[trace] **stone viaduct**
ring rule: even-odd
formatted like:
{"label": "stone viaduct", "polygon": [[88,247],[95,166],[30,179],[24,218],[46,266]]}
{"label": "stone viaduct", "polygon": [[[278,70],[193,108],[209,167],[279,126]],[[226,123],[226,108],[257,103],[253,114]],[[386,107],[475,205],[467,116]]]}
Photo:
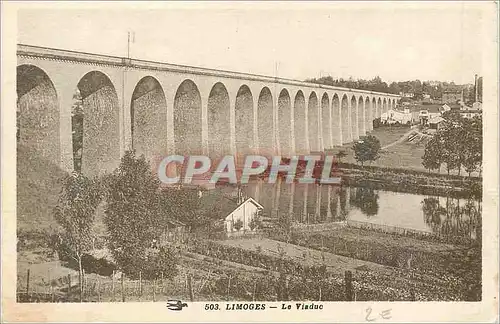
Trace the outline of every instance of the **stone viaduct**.
{"label": "stone viaduct", "polygon": [[72,111],[75,101],[75,93],[79,93],[84,114],[83,125],[83,150],[81,166],[83,174],[92,175],[115,169],[125,151],[132,148],[152,161],[157,161],[168,154],[207,154],[213,157],[229,154],[265,153],[286,156],[320,152],[355,140],[373,129],[373,120],[389,109],[395,107],[398,96],[390,94],[321,85],[273,77],[192,67],[18,44],[17,50],[17,108],[19,115],[19,142],[35,146],[38,153],[68,171],[74,170]]}

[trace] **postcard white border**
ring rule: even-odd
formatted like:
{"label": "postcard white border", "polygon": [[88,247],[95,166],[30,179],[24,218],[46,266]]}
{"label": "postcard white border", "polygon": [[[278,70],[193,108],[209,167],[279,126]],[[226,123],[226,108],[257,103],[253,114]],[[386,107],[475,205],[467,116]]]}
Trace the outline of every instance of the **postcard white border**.
{"label": "postcard white border", "polygon": [[[276,8],[287,4],[280,2],[201,3],[197,2],[182,3],[176,2],[163,3],[125,2],[116,3],[78,2],[46,2],[1,2],[2,51],[1,74],[1,115],[2,218],[2,320],[12,322],[94,322],[242,322],[324,322],[365,322],[366,307],[371,307],[375,312],[391,308],[392,318],[384,322],[489,322],[498,321],[498,167],[498,4],[493,2],[463,2],[464,7],[474,7],[483,11],[483,33],[477,36],[482,38],[484,129],[483,214],[483,302],[323,302],[324,311],[265,311],[211,312],[203,310],[204,303],[190,303],[188,308],[180,312],[169,311],[164,303],[36,304],[19,304],[15,303],[16,279],[16,142],[15,136],[16,77],[17,10],[21,8],[95,9],[99,8],[164,9],[198,8],[207,6],[223,9],[241,6],[250,10]],[[319,8],[335,4],[347,10],[363,8],[368,10],[374,6],[385,6],[389,10],[396,8],[441,8],[447,6],[446,2],[431,3],[427,2],[351,2],[306,2],[293,5]]]}

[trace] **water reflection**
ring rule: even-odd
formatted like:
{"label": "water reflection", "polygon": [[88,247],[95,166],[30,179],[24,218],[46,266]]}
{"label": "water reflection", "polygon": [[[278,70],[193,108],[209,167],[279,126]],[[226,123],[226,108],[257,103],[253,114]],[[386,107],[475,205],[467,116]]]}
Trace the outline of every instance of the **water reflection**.
{"label": "water reflection", "polygon": [[445,236],[456,236],[469,237],[475,240],[480,234],[481,229],[479,225],[481,220],[481,203],[472,199],[464,201],[459,199],[431,197],[423,198],[422,205],[422,211],[426,223],[431,229],[433,233]]}
{"label": "water reflection", "polygon": [[358,208],[367,216],[373,216],[378,214],[379,207],[378,202],[379,195],[372,189],[368,188],[352,188],[349,190],[353,192],[350,197],[350,202],[353,206]]}
{"label": "water reflection", "polygon": [[[257,200],[264,208],[264,215],[279,222],[283,226],[288,228],[298,224],[312,225],[348,221],[369,223],[375,226],[393,227],[397,229],[406,229],[436,233],[445,236],[449,235],[476,238],[480,235],[481,227],[481,204],[476,200],[455,199],[442,197],[433,197],[371,189],[296,183],[288,184],[283,181],[278,180],[275,185],[260,181],[248,184],[241,188],[244,194]],[[235,192],[236,187],[223,189]]]}

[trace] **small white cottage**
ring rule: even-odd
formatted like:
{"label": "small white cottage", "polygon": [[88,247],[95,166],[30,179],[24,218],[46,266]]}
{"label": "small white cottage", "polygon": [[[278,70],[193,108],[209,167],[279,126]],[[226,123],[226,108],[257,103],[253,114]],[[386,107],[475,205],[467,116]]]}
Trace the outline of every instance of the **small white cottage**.
{"label": "small white cottage", "polygon": [[228,235],[244,233],[248,233],[255,232],[256,228],[251,225],[253,219],[258,216],[259,213],[264,207],[252,198],[248,198],[237,206],[230,214],[225,217],[224,224],[225,230]]}

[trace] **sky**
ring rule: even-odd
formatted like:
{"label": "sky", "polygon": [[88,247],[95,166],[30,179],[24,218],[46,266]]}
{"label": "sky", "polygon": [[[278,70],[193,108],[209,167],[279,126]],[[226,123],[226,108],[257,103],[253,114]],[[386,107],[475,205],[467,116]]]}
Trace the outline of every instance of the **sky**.
{"label": "sky", "polygon": [[128,3],[124,6],[110,5],[100,9],[88,3],[76,9],[49,4],[39,7],[31,6],[18,11],[18,43],[119,56],[127,56],[127,31],[134,31],[136,40],[130,46],[131,58],[274,76],[302,80],[308,78],[330,75],[336,78],[356,78],[370,79],[378,75],[386,82],[420,79],[427,80],[452,81],[459,84],[473,83],[475,73],[481,74],[482,11],[479,5],[465,2],[421,3],[408,3],[398,4],[390,2],[364,3],[327,2],[313,3],[290,2],[286,3],[242,2],[202,4],[191,2],[179,4],[149,4],[149,10],[144,4]]}

